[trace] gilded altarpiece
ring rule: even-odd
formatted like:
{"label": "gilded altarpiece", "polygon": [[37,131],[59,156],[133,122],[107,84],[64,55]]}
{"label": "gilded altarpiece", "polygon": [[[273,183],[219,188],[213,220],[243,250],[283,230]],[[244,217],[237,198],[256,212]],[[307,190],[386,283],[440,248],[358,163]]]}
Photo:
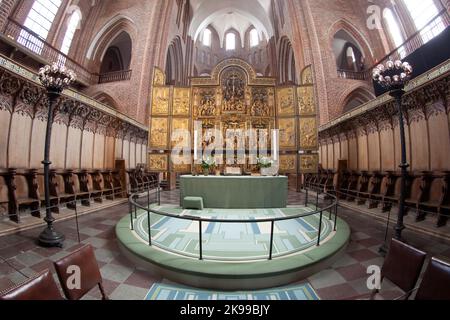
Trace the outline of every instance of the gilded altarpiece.
{"label": "gilded altarpiece", "polygon": [[[235,147],[244,140],[246,148],[246,154],[243,162],[237,157],[229,163],[215,159],[221,170],[225,166],[239,166],[246,172],[255,172],[257,168],[249,163],[249,158],[255,156],[256,151],[248,148],[249,143],[248,129],[255,134],[258,142],[267,145],[270,154],[272,144],[271,129],[279,129],[279,172],[283,174],[295,174],[315,170],[317,160],[312,152],[317,151],[317,110],[315,102],[314,87],[311,67],[306,68],[301,75],[302,83],[298,86],[277,87],[275,78],[258,77],[254,69],[245,61],[232,58],[220,62],[213,70],[210,77],[192,78],[190,88],[164,86],[165,77],[159,68],[155,70],[152,92],[152,105],[150,125],[150,168],[161,173],[163,167],[172,172],[185,173],[192,172],[191,164],[174,165],[170,163],[170,154],[175,146],[191,146],[193,156],[193,134],[195,121],[200,121],[202,125],[202,135],[206,138],[199,143],[204,149],[214,144],[222,147],[223,156],[227,154],[227,148]],[[191,142],[184,137],[172,133],[178,129],[185,129],[191,132]],[[223,135],[220,138],[213,135],[219,132]]]}
{"label": "gilded altarpiece", "polygon": [[299,171],[303,173],[313,173],[317,171],[319,163],[319,156],[317,152],[319,148],[318,141],[318,112],[316,103],[315,90],[313,79],[313,71],[311,66],[307,66],[301,73],[301,83],[299,87],[297,87],[297,102],[299,118],[298,128],[299,132],[299,149],[301,153],[299,160]]}

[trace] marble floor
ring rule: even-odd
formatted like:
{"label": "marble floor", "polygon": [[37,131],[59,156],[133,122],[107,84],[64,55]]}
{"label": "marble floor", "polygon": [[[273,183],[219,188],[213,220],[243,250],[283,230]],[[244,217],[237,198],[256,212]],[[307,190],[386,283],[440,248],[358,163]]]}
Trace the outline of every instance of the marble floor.
{"label": "marble floor", "polygon": [[[171,283],[165,279],[155,278],[146,271],[138,269],[121,254],[115,236],[114,227],[118,220],[128,213],[128,204],[117,205],[79,218],[81,245],[78,241],[75,220],[68,220],[57,223],[57,229],[66,235],[65,248],[41,248],[34,242],[42,228],[34,229],[0,238],[0,290],[10,287],[47,268],[53,269],[52,262],[72,252],[84,244],[89,243],[95,248],[95,252],[103,277],[106,290],[112,299],[132,299],[143,300],[153,283]],[[384,259],[379,255],[378,250],[384,239],[385,224],[358,212],[340,207],[339,214],[350,226],[352,230],[351,240],[343,255],[329,268],[302,281],[310,283],[321,299],[348,299],[368,292],[366,285],[367,276],[366,271],[369,265],[382,265]],[[450,242],[419,234],[405,229],[404,235],[408,243],[425,251],[434,256],[450,260]],[[393,285],[386,283],[382,292],[382,298],[389,299],[395,297],[400,293]],[[179,196],[178,191],[162,193],[162,203],[176,204]],[[289,192],[289,205],[298,205],[303,203],[303,195],[295,192]],[[99,299],[100,295],[96,288],[85,299]]]}

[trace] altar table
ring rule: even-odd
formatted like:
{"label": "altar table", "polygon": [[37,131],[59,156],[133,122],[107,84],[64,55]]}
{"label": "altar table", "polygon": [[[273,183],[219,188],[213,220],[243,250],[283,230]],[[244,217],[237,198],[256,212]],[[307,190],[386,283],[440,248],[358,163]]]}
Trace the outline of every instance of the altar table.
{"label": "altar table", "polygon": [[267,177],[263,176],[200,176],[184,175],[180,177],[180,206],[182,206],[184,197],[202,197],[206,208],[244,209],[263,208],[284,208],[287,206],[288,186],[288,178],[285,176]]}

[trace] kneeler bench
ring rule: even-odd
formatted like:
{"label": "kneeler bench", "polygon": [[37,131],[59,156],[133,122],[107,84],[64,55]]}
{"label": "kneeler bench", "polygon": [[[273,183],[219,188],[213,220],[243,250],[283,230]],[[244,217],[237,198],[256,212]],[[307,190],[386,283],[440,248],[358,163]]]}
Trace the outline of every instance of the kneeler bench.
{"label": "kneeler bench", "polygon": [[184,197],[183,202],[183,209],[189,209],[202,210],[204,209],[203,198],[201,197],[197,197],[187,196],[189,197]]}

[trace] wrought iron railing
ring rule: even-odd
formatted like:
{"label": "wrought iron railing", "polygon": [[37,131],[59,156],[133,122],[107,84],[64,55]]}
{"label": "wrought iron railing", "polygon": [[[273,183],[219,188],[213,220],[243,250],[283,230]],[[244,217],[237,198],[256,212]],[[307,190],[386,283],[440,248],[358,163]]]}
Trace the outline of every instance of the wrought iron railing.
{"label": "wrought iron railing", "polygon": [[131,78],[132,71],[129,70],[107,73],[99,75],[91,72],[74,60],[69,57],[65,54],[48,43],[33,31],[17,22],[13,18],[9,18],[4,28],[3,33],[8,39],[15,42],[47,62],[56,62],[67,67],[75,72],[79,81],[89,85],[128,80]]}
{"label": "wrought iron railing", "polygon": [[[142,192],[132,194],[129,198],[130,222],[130,229],[134,231],[134,222],[138,217],[138,210],[144,211],[147,215],[148,235],[148,245],[157,247],[162,250],[192,258],[194,257],[189,254],[176,251],[161,246],[156,242],[152,240],[152,215],[167,217],[174,219],[194,221],[198,223],[199,260],[218,260],[212,258],[204,259],[203,250],[203,223],[245,224],[266,223],[270,223],[270,234],[269,251],[267,254],[268,260],[294,254],[299,251],[298,249],[290,250],[289,252],[273,255],[274,239],[274,229],[276,222],[283,221],[293,221],[310,216],[319,215],[319,224],[316,243],[317,247],[321,245],[322,230],[326,214],[331,222],[334,217],[333,227],[333,231],[337,231],[338,207],[338,197],[318,190],[313,198],[314,202],[310,203],[309,190],[306,190],[304,207],[308,207],[313,204],[315,211],[289,216],[257,219],[227,219],[207,218],[195,216],[173,214],[153,209],[152,205],[156,204],[161,205],[160,186],[159,182],[153,203],[150,194],[150,190],[147,190],[147,206],[141,205],[137,203],[137,199]],[[325,195],[324,199],[328,199],[329,203],[320,208],[319,195]],[[249,261],[248,257],[241,260]]]}
{"label": "wrought iron railing", "polygon": [[121,71],[112,72],[101,74],[99,76],[99,84],[112,82],[130,80],[132,74],[132,70],[123,70]]}
{"label": "wrought iron railing", "polygon": [[44,60],[48,62],[56,62],[67,67],[75,72],[78,80],[87,84],[98,83],[98,75],[93,74],[81,65],[48,43],[32,30],[20,24],[12,18],[9,18],[4,28],[3,33],[7,38],[22,46],[26,49],[39,56]]}
{"label": "wrought iron railing", "polygon": [[352,71],[340,69],[337,70],[338,74],[338,77],[344,79],[361,80],[365,81],[365,80],[369,79],[369,72],[367,71],[362,71],[358,72],[356,71]]}
{"label": "wrought iron railing", "polygon": [[372,76],[372,70],[379,64],[385,64],[389,59],[396,60],[401,60],[414,52],[439,34],[443,30],[450,26],[450,16],[446,9],[444,9],[421,29],[408,38],[404,43],[390,52],[373,66],[367,70],[357,72],[338,69],[338,78],[357,80],[371,80]]}

